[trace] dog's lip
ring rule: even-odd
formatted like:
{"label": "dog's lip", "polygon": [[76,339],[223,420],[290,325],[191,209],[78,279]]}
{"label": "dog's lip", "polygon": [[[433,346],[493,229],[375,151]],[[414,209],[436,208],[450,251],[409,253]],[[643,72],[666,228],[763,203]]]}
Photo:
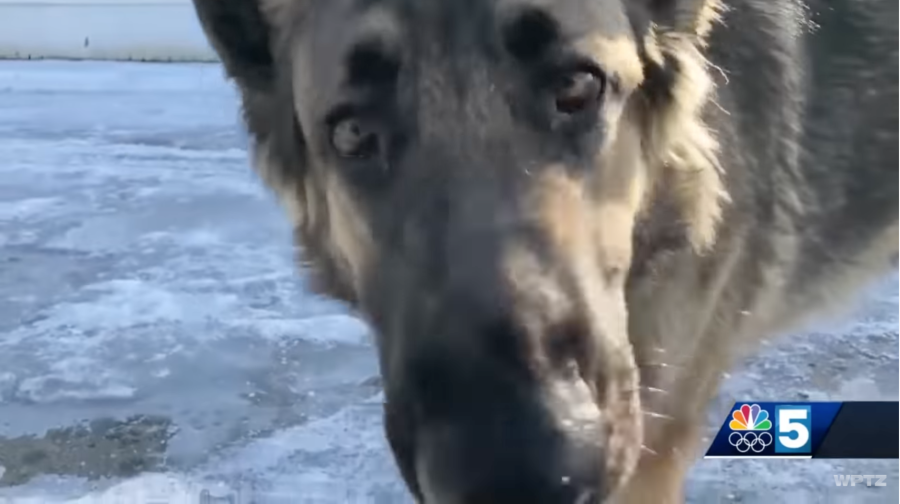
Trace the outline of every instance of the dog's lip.
{"label": "dog's lip", "polygon": [[[608,497],[604,499],[599,497],[596,489],[585,489],[580,494],[571,504],[603,504],[611,501]],[[422,496],[417,499],[417,504],[468,504],[463,502],[458,501],[440,500],[436,498],[431,498],[426,496]]]}
{"label": "dog's lip", "polygon": [[[577,420],[560,420],[560,426],[571,433],[574,438],[581,438],[576,443],[583,445],[591,445],[598,450],[603,450],[603,443],[595,444],[596,441],[604,436],[606,422],[603,421],[604,413],[608,410],[593,402],[588,406],[601,416]],[[417,456],[413,474],[415,485],[413,494],[417,504],[470,504],[466,500],[450,495],[443,494],[429,483],[427,473],[420,464],[420,460]],[[576,489],[579,494],[563,504],[604,504],[612,502],[614,491],[587,486]],[[605,477],[600,481],[605,481],[607,476],[617,481],[622,471],[622,467],[609,471],[611,462],[614,466],[618,463],[606,459],[607,469],[601,469]],[[562,480],[569,480],[569,476],[562,476]]]}

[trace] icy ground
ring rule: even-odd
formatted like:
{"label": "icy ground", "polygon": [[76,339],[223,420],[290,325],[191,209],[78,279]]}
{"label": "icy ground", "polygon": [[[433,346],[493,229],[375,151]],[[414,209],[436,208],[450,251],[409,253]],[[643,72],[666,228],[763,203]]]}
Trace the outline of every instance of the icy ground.
{"label": "icy ground", "polygon": [[[0,503],[197,503],[240,494],[240,502],[277,503],[408,503],[382,436],[376,363],[367,328],[337,304],[309,295],[294,268],[285,218],[250,171],[233,92],[217,66],[0,61]],[[728,381],[710,423],[720,424],[722,408],[733,399],[898,399],[898,278],[894,273],[874,287],[851,322],[821,324],[824,328],[773,344]],[[764,503],[899,502],[897,461],[780,461],[699,461],[688,484],[691,501]],[[888,488],[835,488],[832,474],[888,474]]]}

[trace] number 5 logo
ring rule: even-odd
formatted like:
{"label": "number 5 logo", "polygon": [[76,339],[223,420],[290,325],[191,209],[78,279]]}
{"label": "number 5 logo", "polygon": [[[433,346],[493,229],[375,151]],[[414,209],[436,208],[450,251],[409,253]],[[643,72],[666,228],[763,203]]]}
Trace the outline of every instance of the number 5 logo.
{"label": "number 5 logo", "polygon": [[777,431],[775,447],[775,453],[800,453],[807,454],[811,452],[811,439],[810,435],[811,419],[811,406],[776,406],[776,425]]}

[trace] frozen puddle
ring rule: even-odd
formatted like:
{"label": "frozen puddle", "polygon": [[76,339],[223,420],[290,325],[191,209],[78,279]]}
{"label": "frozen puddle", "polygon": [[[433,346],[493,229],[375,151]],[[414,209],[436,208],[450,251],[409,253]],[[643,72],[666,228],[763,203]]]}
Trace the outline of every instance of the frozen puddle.
{"label": "frozen puddle", "polygon": [[[0,61],[0,319],[0,503],[141,504],[220,502],[297,503],[410,503],[393,464],[382,431],[377,367],[367,328],[338,304],[309,294],[295,268],[284,217],[250,171],[234,93],[217,66]],[[771,345],[729,380],[709,420],[718,425],[722,408],[735,398],[898,399],[897,276],[875,287],[853,321]],[[898,502],[897,461],[700,461],[687,487],[691,502]],[[832,474],[889,474],[887,488],[835,488]]]}

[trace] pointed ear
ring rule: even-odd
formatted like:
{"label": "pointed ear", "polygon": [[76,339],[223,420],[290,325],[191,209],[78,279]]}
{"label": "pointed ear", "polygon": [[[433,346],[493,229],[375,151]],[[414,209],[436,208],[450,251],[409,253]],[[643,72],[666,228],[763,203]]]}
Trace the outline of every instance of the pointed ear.
{"label": "pointed ear", "polygon": [[356,297],[346,281],[342,256],[330,235],[327,191],[317,186],[323,183],[311,168],[302,129],[295,112],[295,97],[292,84],[292,49],[296,39],[292,38],[303,27],[309,0],[193,0],[196,12],[207,38],[221,59],[228,76],[236,82],[240,92],[246,128],[252,139],[252,164],[265,185],[273,192],[288,215],[293,228],[299,263],[311,274],[312,289],[352,302]]}
{"label": "pointed ear", "polygon": [[275,68],[272,50],[272,29],[264,17],[261,5],[262,0],[193,0],[197,15],[208,40],[221,59],[228,75],[236,80],[242,88],[265,89],[273,85]]}
{"label": "pointed ear", "polygon": [[649,162],[659,171],[660,189],[673,199],[686,226],[687,238],[698,253],[706,251],[714,244],[723,209],[729,200],[721,175],[717,133],[706,125],[704,112],[714,95],[716,84],[711,72],[711,64],[704,54],[711,29],[718,20],[723,7],[721,0],[630,0],[632,22],[638,37],[644,65],[645,79],[641,87],[640,112],[646,122],[644,141]]}
{"label": "pointed ear", "polygon": [[722,0],[640,0],[644,5],[650,20],[660,31],[675,32],[685,35],[692,35],[701,38],[705,37],[711,29],[712,25],[718,18],[723,7]]}
{"label": "pointed ear", "polygon": [[207,38],[219,56],[228,76],[235,81],[241,96],[244,122],[252,140],[254,169],[287,210],[293,223],[302,227],[310,213],[305,195],[306,171],[306,151],[302,132],[294,114],[289,63],[281,46],[273,19],[289,19],[291,2],[279,0],[193,0],[196,12]]}

